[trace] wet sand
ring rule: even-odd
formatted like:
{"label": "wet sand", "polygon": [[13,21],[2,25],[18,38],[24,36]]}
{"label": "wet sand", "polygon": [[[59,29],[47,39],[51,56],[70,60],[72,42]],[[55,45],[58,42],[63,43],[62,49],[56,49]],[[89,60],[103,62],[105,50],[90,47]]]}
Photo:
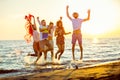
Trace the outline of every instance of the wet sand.
{"label": "wet sand", "polygon": [[0,78],[0,80],[120,80],[120,60],[116,61],[115,61],[107,63],[94,65],[87,67],[80,68],[76,69],[71,69],[55,70],[53,71],[40,73],[30,74],[23,75],[13,76],[2,78]]}
{"label": "wet sand", "polygon": [[0,74],[8,73],[17,72],[19,71],[17,70],[0,70]]}

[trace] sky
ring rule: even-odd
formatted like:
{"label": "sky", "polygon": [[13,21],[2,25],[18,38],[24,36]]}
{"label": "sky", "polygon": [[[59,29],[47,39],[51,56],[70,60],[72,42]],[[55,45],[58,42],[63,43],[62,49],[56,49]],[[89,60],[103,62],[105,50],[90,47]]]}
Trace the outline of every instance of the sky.
{"label": "sky", "polygon": [[[50,21],[54,22],[55,25],[56,23],[56,22],[59,18],[61,15],[63,18],[63,24],[66,31],[67,33],[68,31],[72,32],[72,30],[73,30],[71,21],[67,18],[66,13],[66,5],[69,5],[69,11],[71,18],[73,12],[77,12],[79,13],[79,17],[83,19],[87,17],[87,10],[90,9],[91,11],[91,13],[90,20],[82,24],[82,31],[83,37],[89,38],[92,37],[92,38],[97,37],[119,37],[120,33],[120,0],[0,0],[0,40],[23,40],[26,33],[24,26],[25,26],[25,21],[24,16],[30,13],[31,15],[32,13],[35,17],[39,16],[41,20],[43,19],[47,20],[46,21],[48,25]],[[38,27],[39,27],[38,23],[37,26]],[[72,35],[68,36],[71,37],[71,36]]]}

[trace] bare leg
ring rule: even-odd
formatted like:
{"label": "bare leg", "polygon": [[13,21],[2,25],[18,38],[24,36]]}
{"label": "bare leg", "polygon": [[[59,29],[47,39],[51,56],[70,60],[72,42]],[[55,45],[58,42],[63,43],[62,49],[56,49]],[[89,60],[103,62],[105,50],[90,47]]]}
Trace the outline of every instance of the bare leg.
{"label": "bare leg", "polygon": [[47,58],[47,51],[45,51],[44,54],[44,59],[46,62]]}
{"label": "bare leg", "polygon": [[38,56],[38,52],[36,50],[35,52],[35,48],[34,50],[35,54],[28,54],[28,56],[32,56],[37,57]]}
{"label": "bare leg", "polygon": [[72,50],[73,60],[75,60],[74,52],[75,46],[75,44],[72,44]]}
{"label": "bare leg", "polygon": [[59,56],[58,59],[59,61],[61,57],[61,55],[62,55],[64,51],[61,51]]}
{"label": "bare leg", "polygon": [[57,58],[58,53],[60,53],[61,49],[61,45],[59,44],[57,44],[58,50],[55,55],[56,60]]}
{"label": "bare leg", "polygon": [[28,54],[28,56],[32,56],[37,57],[37,55],[35,54]]}
{"label": "bare leg", "polygon": [[57,58],[58,53],[60,53],[60,50],[58,50],[55,55],[56,60]]}
{"label": "bare leg", "polygon": [[33,46],[34,53],[36,54],[32,55],[30,56],[37,56],[38,54],[38,53],[34,48]]}
{"label": "bare leg", "polygon": [[64,49],[64,45],[65,44],[61,45],[60,50],[60,54],[58,58],[58,60],[60,60],[62,53],[63,55]]}
{"label": "bare leg", "polygon": [[54,53],[52,49],[51,51],[51,58],[52,62],[54,58]]}
{"label": "bare leg", "polygon": [[42,55],[42,52],[38,53],[38,56],[35,62],[35,64],[36,64],[38,60],[39,60]]}
{"label": "bare leg", "polygon": [[80,61],[81,59],[82,61],[83,55],[83,49],[82,44],[79,44],[80,49],[81,53]]}
{"label": "bare leg", "polygon": [[28,56],[32,56],[37,57],[39,52],[40,51],[36,50],[36,47],[37,45],[34,41],[33,44],[33,49],[35,54],[28,54]]}

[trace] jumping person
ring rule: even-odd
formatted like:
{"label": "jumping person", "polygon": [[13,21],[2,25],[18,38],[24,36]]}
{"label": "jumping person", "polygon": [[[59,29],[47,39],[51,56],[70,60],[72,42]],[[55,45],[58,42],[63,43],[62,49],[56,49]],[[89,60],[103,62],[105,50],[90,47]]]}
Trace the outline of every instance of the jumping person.
{"label": "jumping person", "polygon": [[[48,37],[48,26],[46,26],[46,21],[44,20],[43,19],[40,23],[39,17],[37,17],[37,21],[38,21],[40,28],[39,26],[40,36],[40,48],[43,53],[44,51],[44,58],[46,61],[47,57],[47,52],[50,51],[52,52],[53,51],[53,47],[52,46],[49,42]],[[52,53],[51,55],[53,55]]]}
{"label": "jumping person", "polygon": [[55,27],[53,22],[50,22],[48,26],[48,40],[53,50],[51,50],[51,58],[53,62],[54,56],[54,45],[53,38],[53,34]]}
{"label": "jumping person", "polygon": [[28,56],[33,56],[37,57],[36,61],[34,63],[36,64],[39,59],[42,55],[42,52],[40,50],[40,44],[39,40],[40,42],[39,38],[39,34],[37,30],[35,19],[34,15],[33,17],[32,15],[33,21],[34,21],[32,25],[33,33],[32,32],[33,40],[33,49],[35,53],[36,54],[28,54]]}
{"label": "jumping person", "polygon": [[[64,35],[70,34],[70,32],[68,33],[65,32],[62,22],[61,20],[57,21],[57,23],[56,23],[55,36],[56,36],[56,43],[58,48],[58,51],[56,52],[55,57],[56,59],[60,60],[62,54],[63,54],[64,51],[64,48],[65,48],[65,38],[64,38]],[[59,54],[59,57],[58,54]],[[60,53],[60,54],[59,53]]]}
{"label": "jumping person", "polygon": [[73,17],[75,18],[71,18],[69,15],[69,14],[68,10],[69,6],[66,6],[66,11],[67,17],[71,20],[73,27],[72,41],[72,50],[73,60],[75,60],[74,52],[75,48],[76,41],[78,40],[79,45],[81,53],[80,61],[81,59],[82,61],[83,56],[83,52],[82,39],[81,28],[82,22],[88,21],[90,18],[90,10],[88,10],[88,17],[85,19],[78,18],[79,16],[80,15],[76,12],[73,13]]}

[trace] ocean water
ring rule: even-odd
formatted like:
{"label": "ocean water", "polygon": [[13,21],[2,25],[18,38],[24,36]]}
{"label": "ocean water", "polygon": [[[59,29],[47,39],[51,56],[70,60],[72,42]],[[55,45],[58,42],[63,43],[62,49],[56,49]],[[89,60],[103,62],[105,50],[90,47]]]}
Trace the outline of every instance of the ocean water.
{"label": "ocean water", "polygon": [[[11,69],[18,70],[28,70],[28,69],[32,70],[34,69],[34,65],[30,66],[26,65],[26,63],[25,59],[24,59],[29,52],[31,53],[35,53],[33,52],[32,43],[28,44],[23,40],[1,40],[0,43],[0,70],[13,70]],[[91,61],[95,62],[93,61],[106,62],[111,61],[120,60],[120,38],[106,38],[96,39],[98,38],[90,39],[84,38],[83,41],[83,47],[84,51],[83,56],[83,62],[86,61]],[[70,61],[72,60],[72,52],[71,47],[72,47],[71,43],[71,39],[66,39],[65,42],[65,51],[61,57],[61,62]],[[75,52],[75,56],[77,60],[80,58],[80,52],[78,44],[76,42]],[[54,52],[58,51],[57,50],[57,47],[55,43],[55,39],[54,42]],[[50,56],[50,52],[48,52],[48,56],[47,60],[49,61],[51,60]]]}

